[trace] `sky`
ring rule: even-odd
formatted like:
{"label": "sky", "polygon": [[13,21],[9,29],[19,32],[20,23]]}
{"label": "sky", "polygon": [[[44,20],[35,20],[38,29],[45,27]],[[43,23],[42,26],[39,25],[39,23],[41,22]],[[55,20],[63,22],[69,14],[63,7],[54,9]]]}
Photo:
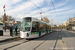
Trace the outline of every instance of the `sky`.
{"label": "sky", "polygon": [[[41,19],[41,16],[42,14],[42,17],[46,17],[50,20],[50,24],[52,21],[52,24],[59,25],[64,23],[62,22],[69,20],[69,17],[72,18],[75,16],[75,0],[52,0],[52,1],[51,3],[51,0],[0,0],[0,18],[4,13],[3,5],[4,6],[5,4],[6,15],[12,16],[14,18],[18,21],[21,21],[23,19],[21,18],[28,17],[34,17],[40,19]],[[54,8],[52,4],[52,3],[53,1],[54,6]],[[40,13],[42,9],[42,13],[41,15]],[[54,9],[55,7],[55,11]]]}

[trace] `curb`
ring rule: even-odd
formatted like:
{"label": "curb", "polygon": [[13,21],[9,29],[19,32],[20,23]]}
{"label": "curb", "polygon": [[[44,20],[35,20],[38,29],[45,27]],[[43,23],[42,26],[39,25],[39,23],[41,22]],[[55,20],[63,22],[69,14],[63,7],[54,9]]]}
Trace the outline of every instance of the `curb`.
{"label": "curb", "polygon": [[21,37],[14,37],[12,38],[5,39],[0,41],[0,43],[13,40]]}

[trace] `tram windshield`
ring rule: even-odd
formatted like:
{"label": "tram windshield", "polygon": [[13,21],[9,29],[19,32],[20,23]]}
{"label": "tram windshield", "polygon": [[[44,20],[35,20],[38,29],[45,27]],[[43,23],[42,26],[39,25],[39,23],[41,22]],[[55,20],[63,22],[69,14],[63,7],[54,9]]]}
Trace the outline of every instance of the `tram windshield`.
{"label": "tram windshield", "polygon": [[24,32],[26,31],[30,31],[31,23],[31,18],[24,18],[21,24],[21,29],[20,30]]}

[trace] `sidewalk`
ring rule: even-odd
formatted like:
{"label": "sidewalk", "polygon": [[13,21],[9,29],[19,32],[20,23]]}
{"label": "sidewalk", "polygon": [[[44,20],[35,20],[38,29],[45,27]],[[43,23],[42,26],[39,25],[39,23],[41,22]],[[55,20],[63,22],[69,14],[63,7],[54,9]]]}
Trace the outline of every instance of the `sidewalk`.
{"label": "sidewalk", "polygon": [[6,31],[7,32],[3,31],[3,36],[0,36],[0,42],[6,41],[9,40],[16,38],[19,38],[19,36],[12,36],[14,37],[10,36],[10,30],[6,30]]}
{"label": "sidewalk", "polygon": [[65,30],[68,31],[75,34],[75,31],[69,30]]}

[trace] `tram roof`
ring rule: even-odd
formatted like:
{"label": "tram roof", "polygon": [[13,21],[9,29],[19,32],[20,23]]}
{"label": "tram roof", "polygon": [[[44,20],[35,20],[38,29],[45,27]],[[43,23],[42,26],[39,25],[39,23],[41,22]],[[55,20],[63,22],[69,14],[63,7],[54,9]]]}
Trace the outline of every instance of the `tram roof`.
{"label": "tram roof", "polygon": [[46,25],[51,25],[45,22],[40,20],[40,19],[33,17],[23,17],[26,18],[32,18],[34,20],[32,21],[37,21],[41,23],[48,24]]}

